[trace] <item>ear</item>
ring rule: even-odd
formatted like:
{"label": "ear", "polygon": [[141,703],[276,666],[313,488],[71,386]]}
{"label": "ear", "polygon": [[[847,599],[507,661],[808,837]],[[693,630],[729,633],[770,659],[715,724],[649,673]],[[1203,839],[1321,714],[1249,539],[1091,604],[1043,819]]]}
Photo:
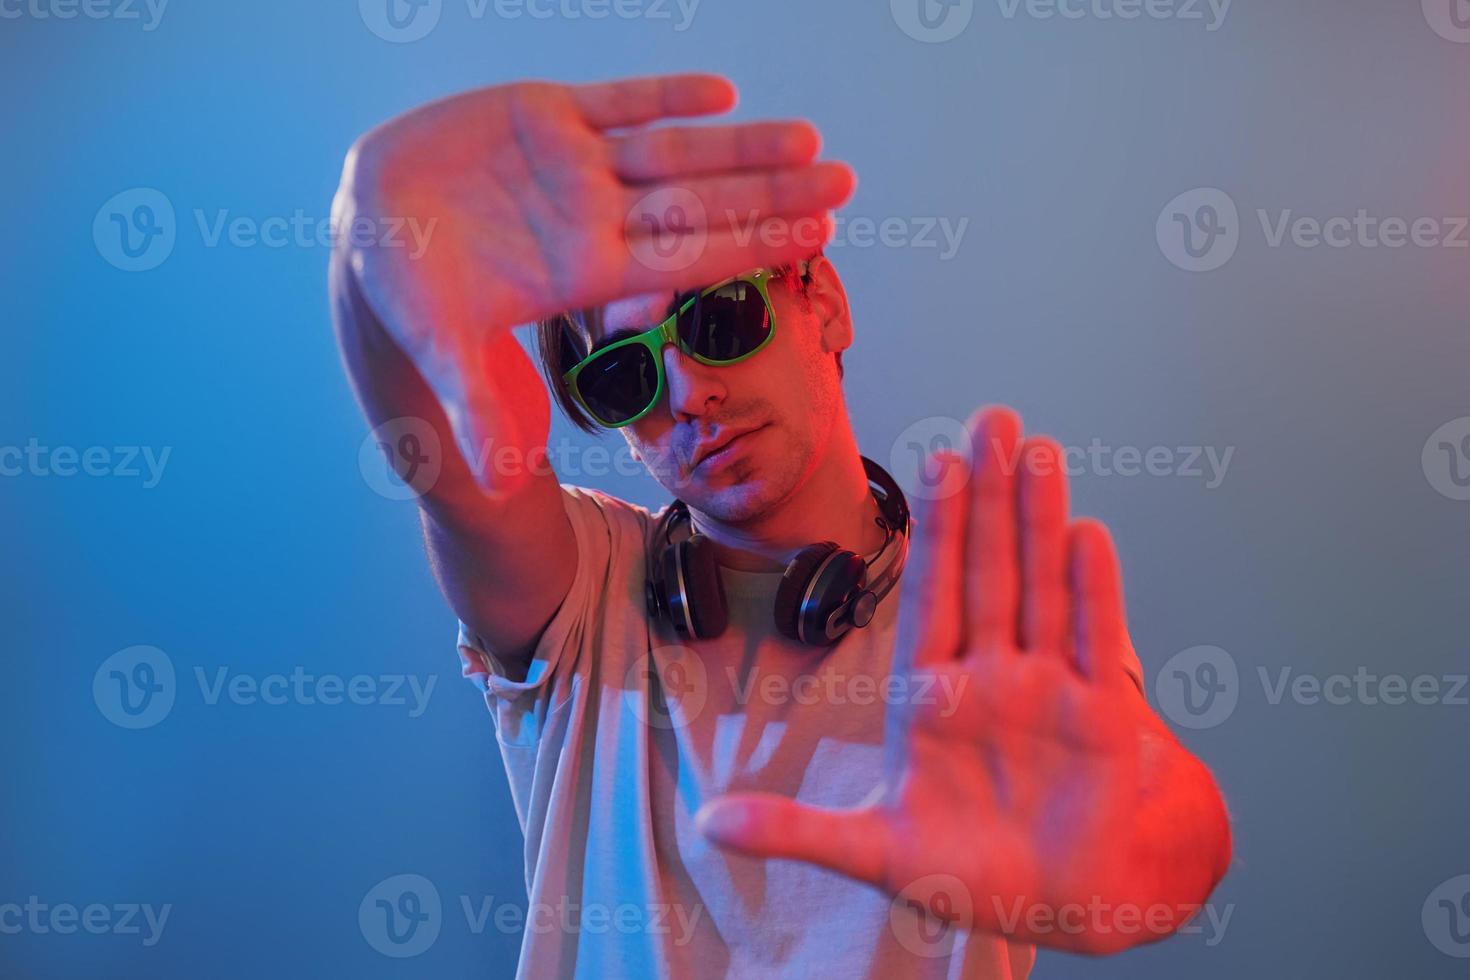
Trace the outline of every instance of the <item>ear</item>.
{"label": "ear", "polygon": [[809,266],[810,282],[807,287],[807,293],[820,325],[820,341],[823,352],[837,354],[849,349],[853,340],[853,331],[848,300],[842,283],[833,265],[825,255],[819,255],[812,259]]}

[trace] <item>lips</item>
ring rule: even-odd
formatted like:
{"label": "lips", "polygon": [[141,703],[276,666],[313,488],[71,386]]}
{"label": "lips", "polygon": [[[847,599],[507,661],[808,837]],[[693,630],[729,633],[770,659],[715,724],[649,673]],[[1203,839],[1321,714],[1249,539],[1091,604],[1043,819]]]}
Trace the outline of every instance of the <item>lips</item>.
{"label": "lips", "polygon": [[718,438],[701,443],[696,448],[692,469],[698,469],[708,458],[725,449],[740,439],[765,427],[758,426],[750,429],[741,430],[732,434],[723,434]]}

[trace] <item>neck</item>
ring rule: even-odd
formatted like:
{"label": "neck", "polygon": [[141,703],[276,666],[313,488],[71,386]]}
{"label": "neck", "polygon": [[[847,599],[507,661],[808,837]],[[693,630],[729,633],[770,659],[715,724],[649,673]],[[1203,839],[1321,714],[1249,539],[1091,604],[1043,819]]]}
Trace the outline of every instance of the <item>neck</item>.
{"label": "neck", "polygon": [[833,435],[814,470],[797,490],[773,509],[748,522],[733,526],[693,511],[694,528],[714,541],[718,563],[741,571],[779,571],[799,549],[817,541],[828,540],[864,556],[881,548],[885,533],[874,523],[880,512],[871,492],[852,431],[845,418],[838,418]]}

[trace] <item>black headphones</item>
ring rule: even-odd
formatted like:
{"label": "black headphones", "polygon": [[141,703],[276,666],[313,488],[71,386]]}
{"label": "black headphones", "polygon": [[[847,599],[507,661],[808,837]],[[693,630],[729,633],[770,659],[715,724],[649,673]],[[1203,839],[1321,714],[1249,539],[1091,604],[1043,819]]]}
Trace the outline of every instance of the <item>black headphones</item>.
{"label": "black headphones", "polygon": [[[784,570],[774,602],[775,625],[783,635],[811,646],[829,646],[851,629],[868,626],[881,600],[896,586],[906,561],[911,524],[910,513],[902,491],[890,475],[870,459],[860,457],[881,515],[875,522],[886,531],[884,544],[870,566],[861,556],[828,540],[810,545],[797,552]],[[711,638],[722,634],[728,623],[728,609],[712,540],[693,531],[688,505],[676,499],[660,518],[646,565],[645,599],[650,620],[667,619],[682,638]],[[690,534],[674,542],[674,531],[683,524]]]}

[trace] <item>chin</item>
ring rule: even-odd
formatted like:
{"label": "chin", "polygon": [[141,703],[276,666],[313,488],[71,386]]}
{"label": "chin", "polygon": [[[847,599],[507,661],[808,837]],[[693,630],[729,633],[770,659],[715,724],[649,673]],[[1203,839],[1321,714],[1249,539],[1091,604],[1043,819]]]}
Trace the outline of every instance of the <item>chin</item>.
{"label": "chin", "polygon": [[737,525],[756,519],[776,505],[790,490],[786,479],[788,475],[779,464],[789,464],[789,459],[745,461],[735,470],[722,474],[714,481],[708,482],[697,478],[691,482],[682,498],[692,507],[724,523]]}
{"label": "chin", "polygon": [[757,481],[704,490],[685,498],[686,502],[703,513],[726,524],[740,524],[748,522],[769,509],[771,502],[763,484]]}
{"label": "chin", "polygon": [[731,466],[705,475],[699,469],[687,474],[672,465],[665,467],[653,465],[653,461],[670,458],[645,450],[642,455],[646,470],[670,495],[683,501],[693,509],[723,523],[737,525],[750,522],[769,512],[794,491],[801,480],[803,468],[812,455],[806,445],[795,445],[783,432],[783,437],[767,441],[766,445],[756,446]]}

